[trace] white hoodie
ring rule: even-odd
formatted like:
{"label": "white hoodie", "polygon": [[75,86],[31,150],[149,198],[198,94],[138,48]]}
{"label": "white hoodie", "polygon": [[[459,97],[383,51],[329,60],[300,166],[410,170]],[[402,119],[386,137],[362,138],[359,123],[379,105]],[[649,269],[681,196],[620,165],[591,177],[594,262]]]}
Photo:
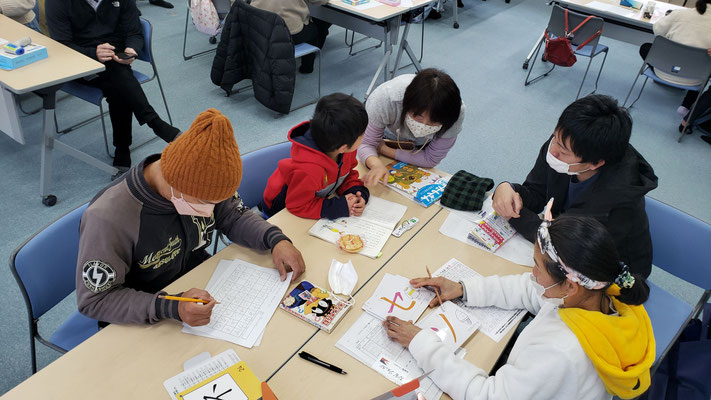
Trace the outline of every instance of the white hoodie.
{"label": "white hoodie", "polygon": [[511,352],[506,365],[502,366],[494,376],[488,376],[486,372],[474,365],[453,355],[432,331],[424,330],[418,333],[409,345],[409,350],[425,372],[434,370],[430,376],[441,389],[455,400],[488,399],[580,399],[611,399],[603,383],[575,335],[561,319],[556,305],[548,301],[543,302],[537,294],[529,277],[530,273],[519,275],[482,277],[464,281],[467,306],[495,306],[506,309],[525,309],[536,315],[529,325],[522,331]]}

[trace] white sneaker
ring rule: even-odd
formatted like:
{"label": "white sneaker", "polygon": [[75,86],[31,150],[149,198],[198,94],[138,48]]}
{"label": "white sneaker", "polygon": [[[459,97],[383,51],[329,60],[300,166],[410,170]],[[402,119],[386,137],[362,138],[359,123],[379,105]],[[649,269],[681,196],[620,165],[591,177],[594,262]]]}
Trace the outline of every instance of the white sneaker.
{"label": "white sneaker", "polygon": [[690,110],[687,108],[683,106],[679,106],[677,110],[677,113],[683,117],[684,117],[688,114]]}

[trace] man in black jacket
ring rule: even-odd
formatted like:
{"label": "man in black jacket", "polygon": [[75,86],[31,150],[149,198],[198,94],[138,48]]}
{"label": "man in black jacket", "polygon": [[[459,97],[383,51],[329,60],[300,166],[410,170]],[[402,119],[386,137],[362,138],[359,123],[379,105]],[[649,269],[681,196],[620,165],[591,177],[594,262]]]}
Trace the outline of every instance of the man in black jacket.
{"label": "man in black jacket", "polygon": [[571,104],[563,111],[552,137],[542,146],[535,164],[522,185],[504,182],[497,187],[493,199],[493,205],[498,214],[508,219],[512,226],[527,239],[534,242],[540,221],[538,213],[542,212],[549,199],[554,198],[552,210],[554,217],[561,214],[594,217],[604,224],[615,239],[621,259],[629,266],[632,273],[646,277],[651,273],[652,255],[652,246],[644,200],[645,194],[657,187],[657,178],[652,168],[640,154],[629,144],[632,122],[626,110],[618,106],[617,101],[608,96],[590,95]]}
{"label": "man in black jacket", "polygon": [[109,105],[109,113],[113,128],[113,142],[116,149],[113,164],[121,171],[127,170],[131,164],[129,147],[131,143],[132,115],[135,115],[141,125],[148,124],[156,134],[167,142],[172,141],[178,134],[179,130],[165,122],[159,117],[148,101],[130,66],[143,47],[144,41],[139,13],[134,0],[46,0],[46,16],[51,37],[56,40],[85,55],[105,64],[106,69],[92,79],[82,79],[81,83],[100,88],[103,92]]}

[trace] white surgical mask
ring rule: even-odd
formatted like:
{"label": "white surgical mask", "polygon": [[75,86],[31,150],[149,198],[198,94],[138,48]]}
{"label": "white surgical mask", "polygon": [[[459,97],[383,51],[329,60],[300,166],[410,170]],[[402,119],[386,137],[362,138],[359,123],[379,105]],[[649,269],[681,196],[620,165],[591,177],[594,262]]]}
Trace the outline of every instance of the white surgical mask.
{"label": "white surgical mask", "polygon": [[174,196],[173,188],[171,186],[171,201],[175,207],[177,212],[181,215],[192,216],[209,217],[212,215],[214,208],[215,204],[196,204],[188,202],[185,200],[182,193],[180,199]]}
{"label": "white surgical mask", "polygon": [[345,295],[350,297],[355,286],[358,280],[358,276],[355,269],[350,260],[345,264],[333,259],[329,270],[328,277],[329,284],[333,293]]}
{"label": "white surgical mask", "polygon": [[547,302],[552,304],[557,307],[563,306],[564,300],[567,296],[567,294],[561,298],[549,298],[544,295],[545,291],[561,283],[562,282],[558,282],[548,286],[549,287],[545,287],[538,283],[532,272],[529,278],[533,285],[535,291],[537,295],[541,300],[543,302]]}
{"label": "white surgical mask", "polygon": [[571,166],[579,165],[583,163],[578,163],[568,164],[562,161],[555,157],[551,154],[550,150],[553,140],[552,138],[547,151],[546,160],[550,167],[557,172],[569,175],[578,175],[582,173],[590,170],[590,168],[581,171],[573,172],[569,170]]}
{"label": "white surgical mask", "polygon": [[426,137],[434,134],[438,132],[442,127],[441,125],[434,126],[425,124],[417,121],[412,118],[409,114],[406,114],[405,121],[406,125],[415,138],[419,138]]}

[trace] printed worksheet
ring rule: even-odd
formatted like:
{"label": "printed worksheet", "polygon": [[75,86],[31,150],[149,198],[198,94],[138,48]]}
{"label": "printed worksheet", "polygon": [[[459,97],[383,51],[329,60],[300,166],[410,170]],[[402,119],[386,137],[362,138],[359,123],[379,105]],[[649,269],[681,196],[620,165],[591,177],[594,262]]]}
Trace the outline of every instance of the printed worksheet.
{"label": "printed worksheet", "polygon": [[372,258],[377,258],[382,250],[397,224],[402,218],[407,210],[406,206],[376,197],[371,195],[362,215],[358,217],[344,217],[333,220],[323,218],[318,220],[310,229],[308,233],[313,236],[335,244],[342,235],[349,234],[358,235],[363,242],[363,249],[357,253]]}
{"label": "printed worksheet", "polygon": [[442,342],[454,351],[457,349],[473,335],[480,325],[478,319],[451,301],[448,301],[435,309],[416,324],[420,328],[433,330]]}
{"label": "printed worksheet", "polygon": [[409,279],[399,275],[385,274],[385,275],[372,296],[364,303],[362,308],[368,313],[382,320],[389,316],[393,316],[406,321],[416,321],[427,307],[429,303],[435,296],[434,292],[425,288],[415,289],[409,284]]}
{"label": "printed worksheet", "polygon": [[289,285],[292,272],[288,273],[284,281],[280,280],[279,272],[275,269],[262,267],[236,259],[224,271],[216,270],[205,289],[220,303],[213,308],[211,319],[208,325],[197,327],[191,327],[184,323],[183,332],[193,334],[197,332],[201,335],[229,341],[242,346],[250,348],[260,339],[267,324],[284,295]]}
{"label": "printed worksheet", "polygon": [[[497,343],[526,314],[526,310],[521,309],[517,310],[507,310],[496,307],[468,307],[461,299],[457,299],[452,302],[460,307],[478,320],[481,324],[479,329]],[[456,259],[452,258],[443,266],[436,271],[432,276],[441,276],[456,282],[465,278],[482,276],[481,275]]]}
{"label": "printed worksheet", "polygon": [[203,362],[198,364],[173,377],[168,379],[164,382],[164,386],[173,400],[177,400],[176,394],[180,393],[239,362],[241,360],[233,349],[229,349],[212,358],[209,358]]}

